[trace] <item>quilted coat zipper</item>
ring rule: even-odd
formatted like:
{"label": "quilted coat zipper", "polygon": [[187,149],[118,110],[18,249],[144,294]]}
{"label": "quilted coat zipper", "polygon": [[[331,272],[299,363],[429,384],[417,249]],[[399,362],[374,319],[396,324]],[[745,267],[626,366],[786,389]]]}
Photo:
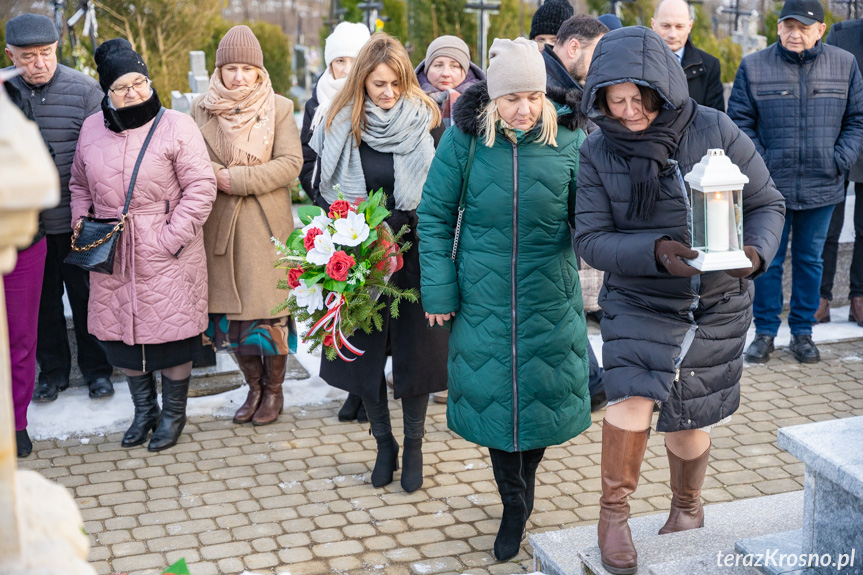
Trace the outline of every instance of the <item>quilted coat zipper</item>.
{"label": "quilted coat zipper", "polygon": [[[680,377],[680,371],[682,363],[690,348],[694,340],[698,326],[694,318],[694,312],[698,305],[700,298],[699,294],[701,286],[701,275],[695,275],[690,280],[690,284],[693,294],[693,298],[687,311],[690,325],[681,344],[681,350],[679,355],[674,361],[675,375],[674,382],[678,382]],[[683,177],[677,162],[669,159],[669,163],[673,163],[679,186],[682,193],[687,210],[687,227],[690,247],[692,244],[692,232],[691,207]]]}
{"label": "quilted coat zipper", "polygon": [[519,402],[518,398],[517,355],[517,271],[518,237],[518,162],[517,143],[511,143],[512,147],[513,175],[513,200],[512,233],[511,272],[511,334],[512,356],[512,381],[513,403],[513,441],[514,451],[520,451],[518,439],[519,413],[518,408]]}

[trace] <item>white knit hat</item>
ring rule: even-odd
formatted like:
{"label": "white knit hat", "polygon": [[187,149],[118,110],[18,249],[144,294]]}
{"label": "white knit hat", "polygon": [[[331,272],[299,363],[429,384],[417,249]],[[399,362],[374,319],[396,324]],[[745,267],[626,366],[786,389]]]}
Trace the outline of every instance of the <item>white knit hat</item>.
{"label": "white knit hat", "polygon": [[325,42],[325,50],[324,54],[326,66],[329,67],[332,61],[341,57],[345,57],[356,58],[363,45],[369,40],[370,36],[369,30],[364,24],[343,22],[338,24],[330,36],[328,36]]}
{"label": "white knit hat", "polygon": [[543,57],[539,51],[535,42],[520,37],[514,40],[494,38],[489,56],[490,60],[487,72],[487,84],[489,96],[492,100],[505,95],[520,92],[546,92],[546,70]]}

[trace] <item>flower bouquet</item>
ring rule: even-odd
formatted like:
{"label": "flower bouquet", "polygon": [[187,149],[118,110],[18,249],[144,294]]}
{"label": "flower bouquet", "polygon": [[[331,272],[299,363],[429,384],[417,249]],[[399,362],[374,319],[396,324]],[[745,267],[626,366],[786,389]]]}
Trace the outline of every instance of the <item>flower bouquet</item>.
{"label": "flower bouquet", "polygon": [[337,356],[349,363],[357,359],[348,357],[345,350],[359,357],[365,352],[349,343],[348,339],[358,328],[369,334],[373,327],[379,331],[383,329],[381,311],[387,304],[379,299],[381,295],[392,297],[391,315],[398,318],[398,305],[401,300],[417,302],[417,291],[401,289],[389,283],[390,276],[402,267],[402,254],[410,247],[409,242],[399,246],[400,237],[408,230],[407,225],[394,234],[384,221],[391,213],[385,206],[385,196],[381,190],[370,193],[368,199],[350,204],[335,186],[340,198],[333,202],[327,214],[318,206],[302,206],[298,211],[303,228],[295,230],[284,243],[272,237],[279,257],[276,266],[286,269],[286,278],[278,280],[278,288],[291,291],[286,299],[273,310],[274,314],[288,309],[298,322],[309,322],[310,327],[303,337],[304,341],[313,341],[310,351],[323,344],[328,359],[333,360]]}

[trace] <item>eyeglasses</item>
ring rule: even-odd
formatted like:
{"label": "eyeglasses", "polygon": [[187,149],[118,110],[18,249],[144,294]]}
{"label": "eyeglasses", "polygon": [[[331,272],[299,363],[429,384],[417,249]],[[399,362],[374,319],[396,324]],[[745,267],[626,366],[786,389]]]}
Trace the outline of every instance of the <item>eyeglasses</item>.
{"label": "eyeglasses", "polygon": [[109,91],[116,95],[124,95],[128,93],[133,90],[137,92],[142,92],[146,86],[148,89],[152,81],[148,78],[143,78],[127,86],[123,86],[116,88],[109,88]]}

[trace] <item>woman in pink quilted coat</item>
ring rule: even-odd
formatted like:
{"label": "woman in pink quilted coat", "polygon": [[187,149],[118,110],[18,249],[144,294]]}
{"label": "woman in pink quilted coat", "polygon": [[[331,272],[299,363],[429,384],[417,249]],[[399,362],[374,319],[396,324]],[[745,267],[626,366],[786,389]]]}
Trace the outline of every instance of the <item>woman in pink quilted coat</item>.
{"label": "woman in pink quilted coat", "polygon": [[[124,369],[135,408],[134,420],[121,441],[126,448],[145,443],[151,430],[155,430],[147,449],[158,452],[176,444],[186,421],[185,411],[193,357],[207,323],[207,272],[202,227],[209,214],[216,195],[216,182],[203,138],[191,117],[167,109],[162,115],[141,161],[124,229],[117,246],[113,275],[91,273],[88,330],[104,344],[110,364]],[[145,139],[162,105],[151,85],[146,65],[125,39],[113,39],[101,45],[94,54],[101,84],[107,95],[102,103],[102,110],[89,117],[82,126],[72,169],[70,186],[73,225],[88,212],[99,218],[120,218],[132,173]],[[154,371],[162,373],[162,410],[157,403]]]}

